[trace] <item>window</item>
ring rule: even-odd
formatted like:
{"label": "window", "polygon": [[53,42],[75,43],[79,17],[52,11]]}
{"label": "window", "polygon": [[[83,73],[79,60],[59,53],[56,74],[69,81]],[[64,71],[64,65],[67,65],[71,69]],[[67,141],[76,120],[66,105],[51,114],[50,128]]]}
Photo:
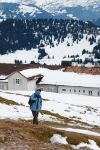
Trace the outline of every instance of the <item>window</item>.
{"label": "window", "polygon": [[41,88],[41,91],[43,91],[43,88]]}
{"label": "window", "polygon": [[16,79],[16,84],[20,84],[20,79]]}
{"label": "window", "polygon": [[74,92],[76,92],[76,89],[74,89]]}
{"label": "window", "polygon": [[4,90],[4,85],[2,84],[0,84],[0,89]]}
{"label": "window", "polygon": [[92,91],[89,91],[89,95],[92,95]]}
{"label": "window", "polygon": [[70,91],[71,93],[71,88]]}
{"label": "window", "polygon": [[48,87],[47,90],[49,92],[53,92],[53,89]]}
{"label": "window", "polygon": [[62,89],[62,91],[66,91],[66,89]]}
{"label": "window", "polygon": [[98,92],[98,96],[100,96],[100,92]]}
{"label": "window", "polygon": [[80,89],[79,92],[80,94]]}
{"label": "window", "polygon": [[85,90],[83,90],[83,93],[85,93]]}

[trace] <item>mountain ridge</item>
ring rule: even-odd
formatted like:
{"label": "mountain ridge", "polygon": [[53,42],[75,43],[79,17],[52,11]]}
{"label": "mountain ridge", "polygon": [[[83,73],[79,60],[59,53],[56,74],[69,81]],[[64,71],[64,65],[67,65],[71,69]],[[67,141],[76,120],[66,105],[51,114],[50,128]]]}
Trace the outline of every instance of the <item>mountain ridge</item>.
{"label": "mountain ridge", "polygon": [[16,3],[1,3],[1,8],[0,6],[1,13],[0,11],[1,16],[0,14],[0,19],[7,19],[11,18],[22,19],[26,19],[41,18],[52,18],[53,16],[41,8],[40,8],[37,6],[33,4],[25,5],[23,3],[23,5]]}
{"label": "mountain ridge", "polygon": [[37,18],[46,18],[69,19],[71,18],[76,19],[82,20],[86,21],[91,20],[91,21],[100,19],[100,4],[99,0],[94,0],[96,1],[90,0],[81,1],[67,0],[69,1],[64,0],[63,2],[60,0],[45,0],[39,1],[41,0],[36,0],[32,1],[32,0],[28,2],[25,0],[12,0],[14,1],[8,0],[2,0],[0,3],[0,13],[1,19],[14,18],[24,18],[28,19]]}

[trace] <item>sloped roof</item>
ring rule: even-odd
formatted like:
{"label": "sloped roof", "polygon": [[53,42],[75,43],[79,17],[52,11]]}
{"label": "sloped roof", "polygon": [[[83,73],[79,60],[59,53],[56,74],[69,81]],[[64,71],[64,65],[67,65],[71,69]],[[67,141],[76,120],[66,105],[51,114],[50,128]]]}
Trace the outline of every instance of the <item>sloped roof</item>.
{"label": "sloped roof", "polygon": [[21,74],[28,79],[30,79],[30,80],[35,77],[43,77],[43,76],[39,71],[39,70],[35,68],[36,69],[30,68],[32,69],[27,69],[20,71],[20,75]]}
{"label": "sloped roof", "polygon": [[5,75],[0,75],[0,82],[2,82],[5,83],[3,82],[7,83],[8,81],[7,76]]}
{"label": "sloped roof", "polygon": [[22,75],[29,80],[32,80],[34,78],[42,78],[41,82],[38,84],[44,84],[61,85],[75,86],[88,87],[96,87],[100,88],[100,75],[94,75],[82,73],[66,72],[64,72],[60,70],[51,70],[44,68],[30,68],[32,69],[27,69],[20,71],[16,71],[18,72]]}
{"label": "sloped roof", "polygon": [[7,79],[7,75],[0,75],[0,80],[3,80]]}
{"label": "sloped roof", "polygon": [[36,79],[41,78],[43,78],[43,75],[39,74],[38,75],[26,78],[29,80],[32,80],[36,78]]}
{"label": "sloped roof", "polygon": [[78,73],[68,72],[63,72],[59,70],[57,71],[53,71],[47,70],[46,74],[44,74],[44,76],[39,84],[43,84],[48,85],[46,84],[53,85],[62,85],[69,86],[84,87],[95,87],[100,88],[100,75],[94,75]]}
{"label": "sloped roof", "polygon": [[43,76],[43,75],[37,72],[37,74],[34,69],[26,69],[21,71],[16,71],[7,76],[7,78],[8,78],[17,72],[27,79],[30,80],[32,80],[36,78],[36,79],[44,77]]}
{"label": "sloped roof", "polygon": [[87,87],[96,87],[100,88],[100,75],[94,75],[81,73],[65,72],[64,72],[60,70],[52,70],[44,68],[30,68],[32,69],[27,69],[19,72],[22,74],[22,75],[29,79],[34,78],[32,77],[38,76],[42,77],[42,80],[38,83],[41,84],[45,84],[60,85],[76,86]]}

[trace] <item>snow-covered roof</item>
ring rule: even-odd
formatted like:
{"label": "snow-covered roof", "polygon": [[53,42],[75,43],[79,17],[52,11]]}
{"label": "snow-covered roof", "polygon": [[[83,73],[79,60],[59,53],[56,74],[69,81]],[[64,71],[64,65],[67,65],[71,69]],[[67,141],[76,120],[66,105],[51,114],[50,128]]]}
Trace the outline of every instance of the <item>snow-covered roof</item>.
{"label": "snow-covered roof", "polygon": [[7,76],[3,75],[0,75],[0,82],[8,82]]}
{"label": "snow-covered roof", "polygon": [[40,73],[35,70],[37,69],[26,69],[19,72],[21,73],[21,74],[27,78],[29,78],[33,76],[35,76],[39,74]]}
{"label": "snow-covered roof", "polygon": [[24,77],[28,79],[29,80],[31,80],[35,78],[37,79],[38,78],[42,78],[43,76],[39,73],[37,71],[37,74],[33,68],[31,69],[26,69],[21,71],[17,71],[13,72],[9,75],[8,75],[7,79],[8,78],[17,72],[23,76]]}
{"label": "snow-covered roof", "polygon": [[89,87],[96,87],[100,88],[100,75],[96,75],[84,74],[80,73],[68,72],[64,72],[61,70],[52,70],[44,68],[30,68],[32,69],[27,69],[20,71],[21,74],[27,78],[30,79],[33,77],[35,77],[39,76],[43,77],[40,83],[38,84],[43,84],[48,85],[46,84],[55,85],[63,85],[74,86]]}
{"label": "snow-covered roof", "polygon": [[0,78],[0,82],[3,83],[7,83],[8,81],[8,79],[2,80]]}
{"label": "snow-covered roof", "polygon": [[38,69],[32,69],[34,68],[30,69],[27,69],[20,71],[21,74],[28,79],[30,79],[30,80],[34,78],[35,77],[42,77],[42,75],[36,70]]}
{"label": "snow-covered roof", "polygon": [[8,77],[4,75],[0,75],[0,80],[3,80],[7,78]]}

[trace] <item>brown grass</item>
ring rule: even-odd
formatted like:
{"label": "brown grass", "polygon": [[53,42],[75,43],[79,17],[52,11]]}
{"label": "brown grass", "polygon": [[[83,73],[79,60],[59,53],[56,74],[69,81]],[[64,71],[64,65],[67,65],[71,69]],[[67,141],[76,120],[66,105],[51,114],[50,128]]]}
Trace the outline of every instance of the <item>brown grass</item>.
{"label": "brown grass", "polygon": [[64,120],[65,123],[67,123],[71,121],[72,120],[68,118],[60,115],[58,113],[54,113],[46,110],[41,110],[41,114],[44,114],[52,116],[57,118],[60,119]]}
{"label": "brown grass", "polygon": [[8,105],[20,105],[18,103],[11,100],[8,100],[4,98],[0,97],[0,103]]}
{"label": "brown grass", "polygon": [[82,125],[87,126],[91,126],[89,124],[78,120],[77,119],[76,117],[68,118],[60,115],[56,113],[51,112],[46,110],[41,110],[41,114],[45,114],[48,115],[55,117],[59,120],[61,120],[65,123],[62,125],[61,123],[61,126],[64,126],[70,123],[74,125],[72,126],[76,126],[82,128],[79,126],[84,126]]}
{"label": "brown grass", "polygon": [[66,72],[70,72],[81,73],[91,74],[95,75],[100,74],[100,67],[89,67],[91,68],[83,67],[76,67],[72,66],[74,67],[65,67],[64,71]]}
{"label": "brown grass", "polygon": [[[50,150],[54,150],[53,149],[51,142],[50,144],[50,139],[54,133],[59,134],[65,137],[66,136],[69,144],[76,145],[82,142],[88,143],[88,139],[91,139],[97,142],[97,143],[100,147],[100,137],[91,136],[78,133],[57,130],[49,127],[47,126],[50,126],[49,122],[45,124],[44,122],[39,124],[40,125],[31,125],[33,124],[29,121],[21,120],[17,121],[9,120],[0,120],[0,135],[3,137],[0,137],[0,145],[2,142],[2,145],[7,145],[7,143],[9,143],[9,147],[13,141],[14,142],[18,144],[21,143],[23,146],[25,143],[31,148],[29,149],[33,148],[33,149],[33,150],[37,150],[35,149],[36,148],[39,150],[42,150],[43,147],[49,150],[49,148],[52,147]],[[66,146],[65,149],[67,150]],[[61,147],[59,146],[58,146],[59,148]],[[71,150],[70,148],[69,150]]]}

